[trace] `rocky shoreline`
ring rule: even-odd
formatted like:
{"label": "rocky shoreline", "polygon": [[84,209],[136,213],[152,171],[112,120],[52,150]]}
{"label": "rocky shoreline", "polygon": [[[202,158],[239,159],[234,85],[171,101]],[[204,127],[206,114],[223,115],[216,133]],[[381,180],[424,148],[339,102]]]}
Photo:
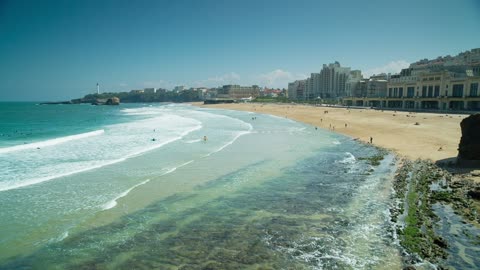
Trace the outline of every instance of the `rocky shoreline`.
{"label": "rocky shoreline", "polygon": [[[430,162],[422,160],[412,161],[404,159],[401,163],[394,178],[393,186],[394,192],[392,196],[395,202],[390,209],[391,219],[394,225],[394,233],[403,249],[403,254],[405,269],[450,269],[446,263],[446,259],[451,255],[448,251],[450,243],[435,231],[440,218],[433,209],[433,204],[451,205],[457,215],[463,218],[462,222],[476,225],[480,224],[480,219],[478,207],[473,198],[472,194],[480,189],[480,184],[474,182],[464,175],[453,175],[446,170]],[[436,265],[428,268],[429,263]]]}
{"label": "rocky shoreline", "polygon": [[89,98],[73,99],[69,101],[49,102],[44,102],[39,104],[42,105],[57,105],[62,104],[66,105],[77,104],[85,104],[83,103],[94,105],[119,105],[121,100],[117,97],[112,97],[110,98]]}

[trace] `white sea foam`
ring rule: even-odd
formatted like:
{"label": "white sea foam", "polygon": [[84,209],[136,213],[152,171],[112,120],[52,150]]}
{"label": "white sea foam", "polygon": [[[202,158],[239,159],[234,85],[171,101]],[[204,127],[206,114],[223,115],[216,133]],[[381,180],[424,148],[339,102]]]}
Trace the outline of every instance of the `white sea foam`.
{"label": "white sea foam", "polygon": [[189,144],[193,143],[199,142],[202,140],[200,139],[196,139],[194,140],[189,140],[184,142]]}
{"label": "white sea foam", "polygon": [[344,164],[352,164],[356,162],[356,159],[354,155],[349,152],[345,152],[346,156],[345,158],[337,162]]}
{"label": "white sea foam", "polygon": [[335,145],[340,145],[341,143],[337,140],[335,140],[331,142]]}
{"label": "white sea foam", "polygon": [[113,199],[102,206],[102,209],[105,210],[111,209],[117,205],[117,200],[123,197],[124,197],[134,189],[149,182],[151,180],[149,179],[146,180],[133,186],[120,194]]}
{"label": "white sea foam", "polygon": [[227,147],[232,144],[240,137],[247,134],[251,133],[253,129],[253,127],[252,125],[245,122],[249,127],[249,130],[247,131],[242,131],[237,133],[232,140],[221,146],[221,147],[214,151],[209,153],[203,157],[207,157],[213,154],[221,151]]}
{"label": "white sea foam", "polygon": [[[112,208],[116,206],[117,204],[117,200],[123,197],[124,197],[134,189],[149,182],[151,180],[149,179],[146,180],[133,186],[120,194],[113,199],[106,203],[102,206],[102,210],[107,210]],[[186,162],[175,167],[169,169],[160,176],[163,176],[169,174],[175,171],[180,168],[185,166],[195,161],[193,160],[189,160],[191,161]]]}
{"label": "white sea foam", "polygon": [[[14,153],[10,154],[9,159],[5,162],[4,175],[0,177],[0,191],[11,190],[40,183],[54,179],[79,173],[121,162],[181,139],[188,134],[202,128],[201,122],[194,119],[186,118],[174,115],[162,115],[153,118],[122,124],[113,125],[106,128],[105,137],[100,140],[93,140],[87,136],[82,139],[75,140],[70,143],[29,152]],[[160,126],[158,132],[152,132],[152,127]],[[155,136],[156,140],[152,143],[151,138]]]}
{"label": "white sea foam", "polygon": [[67,231],[65,231],[58,239],[57,241],[59,242],[65,239],[69,236],[69,232]]}
{"label": "white sea foam", "polygon": [[72,141],[100,135],[104,133],[103,129],[99,130],[73,135],[52,139],[33,143],[11,146],[11,147],[0,148],[0,154],[8,153],[12,152],[17,151],[32,149],[42,148],[56,145]]}

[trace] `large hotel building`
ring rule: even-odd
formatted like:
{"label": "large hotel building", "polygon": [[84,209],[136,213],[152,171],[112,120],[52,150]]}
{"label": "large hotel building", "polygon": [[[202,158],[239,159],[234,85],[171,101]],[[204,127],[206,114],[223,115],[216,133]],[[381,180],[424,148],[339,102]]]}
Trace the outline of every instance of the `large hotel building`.
{"label": "large hotel building", "polygon": [[[480,77],[480,47],[452,56],[439,57],[433,60],[424,59],[414,63],[408,68],[402,70],[399,74],[391,75],[383,74],[364,79],[358,73],[350,72],[344,84],[345,90],[335,89],[335,93],[342,94],[341,100],[344,105],[353,106],[364,106],[382,108],[388,108],[412,110],[480,110],[480,95],[479,91]],[[295,92],[294,86],[302,84],[289,85],[289,92]],[[309,84],[307,78],[305,85]],[[308,96],[303,97],[308,100]]]}

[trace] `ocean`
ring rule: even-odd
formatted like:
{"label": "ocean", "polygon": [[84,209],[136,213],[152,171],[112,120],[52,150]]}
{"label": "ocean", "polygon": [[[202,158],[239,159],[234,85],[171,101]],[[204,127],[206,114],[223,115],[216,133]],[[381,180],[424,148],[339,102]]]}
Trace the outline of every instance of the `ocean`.
{"label": "ocean", "polygon": [[394,155],[387,154],[378,166],[373,166],[364,158],[379,155],[379,150],[338,134],[284,118],[254,113],[203,108],[179,104],[123,104],[118,106],[64,105],[40,105],[33,103],[0,103],[0,265],[0,269],[297,269],[400,269],[402,264],[398,244],[391,229],[388,209],[391,204],[391,180],[396,169]]}

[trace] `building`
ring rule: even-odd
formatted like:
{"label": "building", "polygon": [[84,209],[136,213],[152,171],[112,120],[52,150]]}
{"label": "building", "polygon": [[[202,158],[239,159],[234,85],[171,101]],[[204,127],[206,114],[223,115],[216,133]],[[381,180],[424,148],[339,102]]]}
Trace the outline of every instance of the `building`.
{"label": "building", "polygon": [[360,88],[359,84],[361,80],[362,82],[363,77],[360,70],[352,70],[350,73],[350,75],[346,82],[345,87],[345,95],[348,96],[356,96],[356,92],[358,88]]}
{"label": "building", "polygon": [[314,95],[313,81],[314,73],[312,73],[310,78],[307,78],[305,84],[305,91],[304,96],[306,100],[310,100],[314,99],[315,93]]}
{"label": "building", "polygon": [[233,99],[250,98],[255,98],[259,96],[260,94],[260,87],[256,85],[251,86],[229,85],[224,85],[224,86],[218,89],[217,92],[217,98],[228,98]]}
{"label": "building", "polygon": [[308,80],[298,80],[296,81],[288,84],[288,86],[287,95],[289,99],[296,100],[305,100],[306,94],[305,96],[305,91],[306,81]]}
{"label": "building", "polygon": [[131,90],[130,93],[133,94],[140,94],[144,93],[144,90],[142,89],[138,90]]}
{"label": "building", "polygon": [[156,93],[156,88],[144,88],[144,93],[148,93],[152,94]]}
{"label": "building", "polygon": [[186,89],[185,86],[175,86],[173,90],[174,92],[178,93],[185,90]]}
{"label": "building", "polygon": [[[322,70],[318,73],[311,73],[310,78],[307,78],[305,82],[305,99],[311,100],[319,98],[339,98],[347,95],[347,80],[350,84],[349,87],[349,91],[355,87],[355,82],[358,82],[361,78],[361,73],[359,70],[351,71],[349,67],[341,67],[339,62],[328,64],[329,65],[324,64]],[[349,81],[350,76],[353,77],[352,81]]]}
{"label": "building", "polygon": [[320,79],[319,96],[323,98],[336,98],[346,96],[346,83],[349,77],[350,73],[350,67],[341,67],[340,62],[336,62],[328,65],[324,64],[322,69],[320,73]]}
{"label": "building", "polygon": [[[438,57],[433,60],[424,59],[411,64],[409,68],[403,69],[400,73],[375,80],[375,85],[366,86],[365,92],[355,92],[355,96],[342,100],[346,105],[369,106],[384,108],[389,108],[413,110],[480,110],[480,97],[478,89],[480,82],[480,49],[474,49],[455,56]],[[386,88],[384,89],[384,82],[386,80]]]}

